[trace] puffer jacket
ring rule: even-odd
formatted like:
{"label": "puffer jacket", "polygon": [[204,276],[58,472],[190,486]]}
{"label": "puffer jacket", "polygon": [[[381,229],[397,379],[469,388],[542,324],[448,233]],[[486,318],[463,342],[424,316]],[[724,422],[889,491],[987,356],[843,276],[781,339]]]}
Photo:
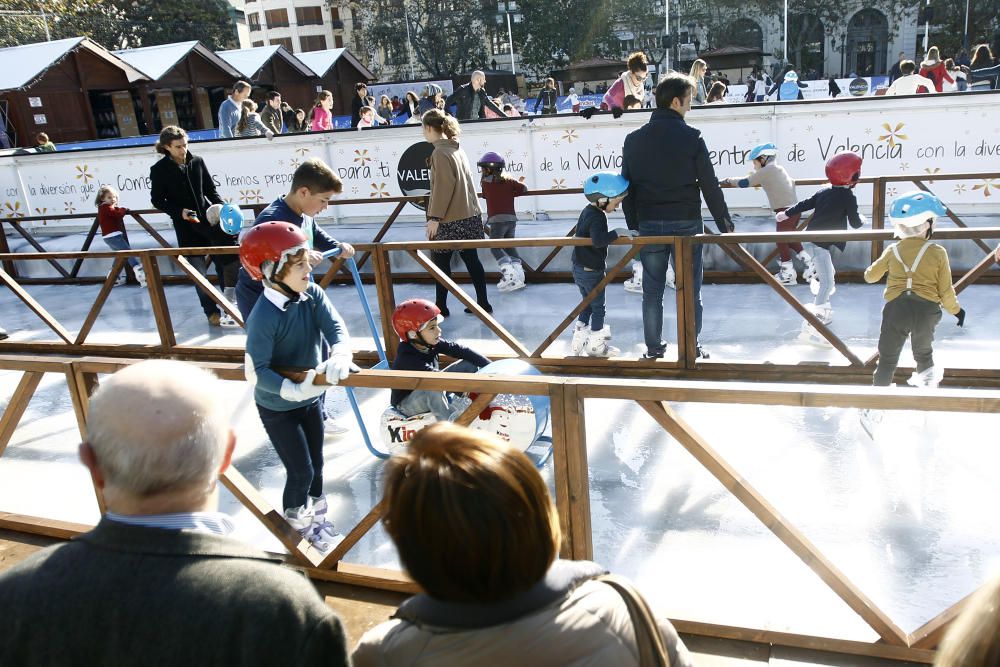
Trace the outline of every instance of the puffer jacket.
{"label": "puffer jacket", "polygon": [[[634,634],[626,604],[617,591],[606,584],[591,579],[603,571],[599,565],[585,561],[556,561],[543,580],[530,590],[500,605],[481,605],[440,602],[425,595],[416,596],[403,604],[393,619],[370,630],[361,639],[353,654],[354,667],[504,665],[520,665],[524,667],[565,667],[606,666],[627,667],[639,664]],[[672,667],[691,667],[691,657],[670,623],[664,619],[659,621]]]}

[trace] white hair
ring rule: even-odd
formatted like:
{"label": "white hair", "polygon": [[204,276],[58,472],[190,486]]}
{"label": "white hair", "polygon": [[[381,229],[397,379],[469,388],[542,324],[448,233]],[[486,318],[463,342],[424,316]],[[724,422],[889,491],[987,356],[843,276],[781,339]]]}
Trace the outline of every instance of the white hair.
{"label": "white hair", "polygon": [[138,363],[119,371],[101,385],[90,401],[87,428],[87,441],[93,450],[99,467],[108,485],[140,497],[203,486],[208,488],[217,475],[227,442],[228,424],[221,384],[212,373],[188,363],[169,360],[150,360]]}
{"label": "white hair", "polygon": [[470,79],[480,78],[484,80],[486,79],[486,75],[484,71],[480,70],[476,70],[471,74]]}

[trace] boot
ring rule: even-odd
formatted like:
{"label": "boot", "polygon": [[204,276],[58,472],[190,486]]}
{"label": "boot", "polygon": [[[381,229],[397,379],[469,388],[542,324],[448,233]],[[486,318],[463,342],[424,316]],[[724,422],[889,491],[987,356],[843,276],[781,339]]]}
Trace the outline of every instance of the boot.
{"label": "boot", "polygon": [[795,285],[797,282],[797,274],[792,261],[782,261],[780,264],[779,272],[774,276],[779,283],[783,285]]}
{"label": "boot", "polygon": [[573,356],[580,356],[583,351],[584,346],[590,331],[589,325],[577,320],[575,326],[572,337],[571,348]]}
{"label": "boot", "polygon": [[642,280],[643,270],[641,262],[633,261],[632,265],[633,276],[624,282],[624,287],[627,292],[642,293]]}
{"label": "boot", "polygon": [[329,551],[333,546],[324,540],[314,532],[313,526],[314,514],[312,508],[307,504],[299,507],[286,509],[284,511],[284,517],[289,524],[313,547],[322,552]]}
{"label": "boot", "polygon": [[943,378],[943,370],[933,366],[919,372],[914,372],[907,381],[909,385],[920,388],[936,388]]}
{"label": "boot", "polygon": [[513,271],[513,284],[511,288],[511,291],[522,289],[526,286],[524,270],[522,264],[518,261],[514,261],[510,263],[510,265]]}
{"label": "boot", "polygon": [[133,272],[141,288],[142,287],[146,287],[147,283],[143,267],[141,265],[137,265],[133,267]]}
{"label": "boot", "polygon": [[797,256],[804,264],[802,275],[804,281],[810,282],[817,278],[817,271],[812,256],[803,250],[798,253]]}
{"label": "boot", "polygon": [[806,309],[816,316],[819,321],[825,325],[830,324],[833,318],[833,311],[829,302],[817,305],[815,304],[805,304]]}
{"label": "boot", "polygon": [[590,330],[585,345],[585,349],[588,356],[604,358],[620,355],[620,350],[608,344],[611,338],[610,326],[606,326],[598,331]]}
{"label": "boot", "polygon": [[123,271],[117,275],[113,284],[114,287],[125,285],[127,280],[127,274]]}
{"label": "boot", "polygon": [[327,542],[334,542],[343,539],[343,536],[336,532],[332,523],[326,519],[328,508],[326,496],[323,495],[318,497],[309,497],[309,501],[311,505],[314,516],[311,526],[314,535],[318,536]]}
{"label": "boot", "polygon": [[675,273],[674,269],[672,265],[668,263],[667,269],[665,277],[665,287],[676,291],[675,278]]}
{"label": "boot", "polygon": [[497,282],[497,287],[500,292],[512,291],[514,282],[515,282],[513,269],[510,263],[503,263],[498,266],[501,273],[501,279]]}
{"label": "boot", "polygon": [[219,319],[219,326],[226,328],[239,328],[239,325],[235,319],[226,312],[221,312]]}

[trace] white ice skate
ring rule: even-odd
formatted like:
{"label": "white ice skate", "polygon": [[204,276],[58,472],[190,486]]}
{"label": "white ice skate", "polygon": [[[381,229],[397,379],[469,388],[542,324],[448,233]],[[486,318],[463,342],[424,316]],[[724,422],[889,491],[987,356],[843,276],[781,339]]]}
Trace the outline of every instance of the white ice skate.
{"label": "white ice skate", "polygon": [[309,497],[309,501],[312,507],[313,515],[313,519],[311,525],[312,534],[331,545],[335,544],[342,540],[344,536],[335,531],[333,524],[325,518],[328,510],[326,495],[317,497]]}
{"label": "white ice skate", "polygon": [[633,273],[632,277],[624,282],[624,287],[627,292],[642,293],[642,279],[643,271],[641,262],[633,261],[632,264],[632,269]]}
{"label": "white ice skate", "polygon": [[907,384],[919,388],[937,388],[943,378],[943,370],[933,366],[920,372],[914,372],[907,381]]}
{"label": "white ice skate", "polygon": [[219,326],[226,328],[239,328],[240,325],[238,323],[233,317],[226,312],[222,311],[220,315]]}
{"label": "white ice skate", "polygon": [[585,346],[586,353],[588,356],[604,358],[620,355],[620,350],[617,348],[608,344],[611,338],[610,326],[606,326],[599,331],[589,331]]}
{"label": "white ice skate", "polygon": [[827,325],[831,323],[833,319],[833,311],[829,302],[822,304],[805,304],[805,308],[817,318],[822,324]]}
{"label": "white ice skate", "polygon": [[118,274],[113,284],[114,287],[125,285],[127,280],[127,274],[123,271]]}
{"label": "white ice skate", "polygon": [[523,268],[520,263],[514,262],[500,264],[500,270],[502,274],[502,278],[497,285],[499,292],[505,292],[516,291],[525,287]]}
{"label": "white ice skate", "polygon": [[793,285],[797,284],[797,275],[794,264],[790,261],[780,263],[779,272],[774,277],[781,285]]}
{"label": "white ice skate", "polygon": [[313,547],[322,552],[328,551],[333,547],[330,543],[326,541],[316,533],[313,527],[314,515],[312,508],[307,505],[284,510],[284,517],[289,524]]}
{"label": "white ice skate", "polygon": [[572,355],[577,356],[582,354],[587,338],[590,333],[590,327],[577,319],[573,333],[571,345]]}
{"label": "white ice skate", "polygon": [[133,267],[133,272],[141,288],[147,286],[147,282],[144,270],[141,265]]}
{"label": "white ice skate", "polygon": [[[820,288],[820,283],[816,278],[812,278],[809,283],[811,293],[815,296],[819,294]],[[831,288],[830,295],[831,296],[836,293],[836,284]]]}
{"label": "white ice skate", "polygon": [[802,275],[803,280],[810,283],[817,278],[817,270],[812,256],[803,250],[796,255],[804,264]]}
{"label": "white ice skate", "polygon": [[666,273],[665,278],[665,287],[676,291],[675,277],[675,273],[674,269],[672,265],[668,264]]}
{"label": "white ice skate", "polygon": [[821,335],[817,329],[807,322],[804,322],[799,334],[798,338],[800,341],[821,347],[828,348],[832,347],[831,343],[826,338]]}
{"label": "white ice skate", "polygon": [[884,416],[882,412],[875,409],[866,408],[860,410],[860,424],[870,438],[874,439],[876,429],[881,423]]}

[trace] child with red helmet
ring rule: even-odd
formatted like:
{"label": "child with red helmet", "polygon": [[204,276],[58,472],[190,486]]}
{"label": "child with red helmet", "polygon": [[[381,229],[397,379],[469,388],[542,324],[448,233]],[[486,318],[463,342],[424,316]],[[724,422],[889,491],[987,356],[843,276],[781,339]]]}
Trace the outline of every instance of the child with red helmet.
{"label": "child with red helmet", "polygon": [[[481,184],[482,195],[487,204],[487,226],[490,239],[514,238],[517,221],[514,198],[525,194],[528,190],[525,185],[504,174],[505,160],[495,152],[488,152],[480,158],[477,164],[482,173]],[[491,252],[498,263],[502,276],[497,286],[500,292],[514,291],[525,287],[524,274],[520,257],[516,248],[492,248]]]}
{"label": "child with red helmet", "polygon": [[[308,238],[297,225],[286,222],[266,222],[255,226],[246,233],[240,246],[240,262],[251,279],[264,283],[263,291],[246,320],[247,337],[245,366],[247,379],[254,388],[254,398],[262,423],[287,473],[283,496],[284,517],[311,545],[324,552],[332,548],[337,535],[326,517],[327,503],[323,490],[323,448],[324,432],[322,408],[319,398],[328,387],[315,382],[323,376],[328,384],[335,384],[347,377],[353,365],[349,335],[342,319],[319,286],[310,280],[310,274],[318,256],[310,250]],[[282,369],[308,369],[302,381],[296,382],[278,371]],[[329,358],[323,359],[324,340],[331,346]]]}
{"label": "child with red helmet", "polygon": [[[489,359],[469,348],[442,338],[440,324],[444,319],[438,306],[425,299],[416,298],[403,301],[392,313],[392,326],[401,341],[393,364],[393,370],[438,372],[442,370],[439,366],[439,355],[444,354],[459,360],[442,369],[447,372],[473,373],[490,363]],[[406,417],[432,412],[439,421],[449,420],[455,410],[453,404],[456,395],[441,391],[393,389],[390,400],[393,407]]]}
{"label": "child with red helmet", "polygon": [[[853,190],[861,175],[862,157],[854,152],[837,153],[826,162],[825,170],[831,187],[820,190],[810,197],[777,214],[774,219],[780,224],[792,217],[810,210],[815,211],[808,225],[809,231],[846,231],[848,223],[853,228],[860,228],[866,221],[858,211],[857,199]],[[815,298],[810,309],[823,324],[831,323],[833,314],[829,299],[835,290],[835,272],[831,252],[835,247],[842,253],[847,245],[844,241],[832,242],[813,242],[813,258],[816,269],[816,278],[809,283]],[[802,333],[811,340],[821,343],[825,342],[807,322]]]}

